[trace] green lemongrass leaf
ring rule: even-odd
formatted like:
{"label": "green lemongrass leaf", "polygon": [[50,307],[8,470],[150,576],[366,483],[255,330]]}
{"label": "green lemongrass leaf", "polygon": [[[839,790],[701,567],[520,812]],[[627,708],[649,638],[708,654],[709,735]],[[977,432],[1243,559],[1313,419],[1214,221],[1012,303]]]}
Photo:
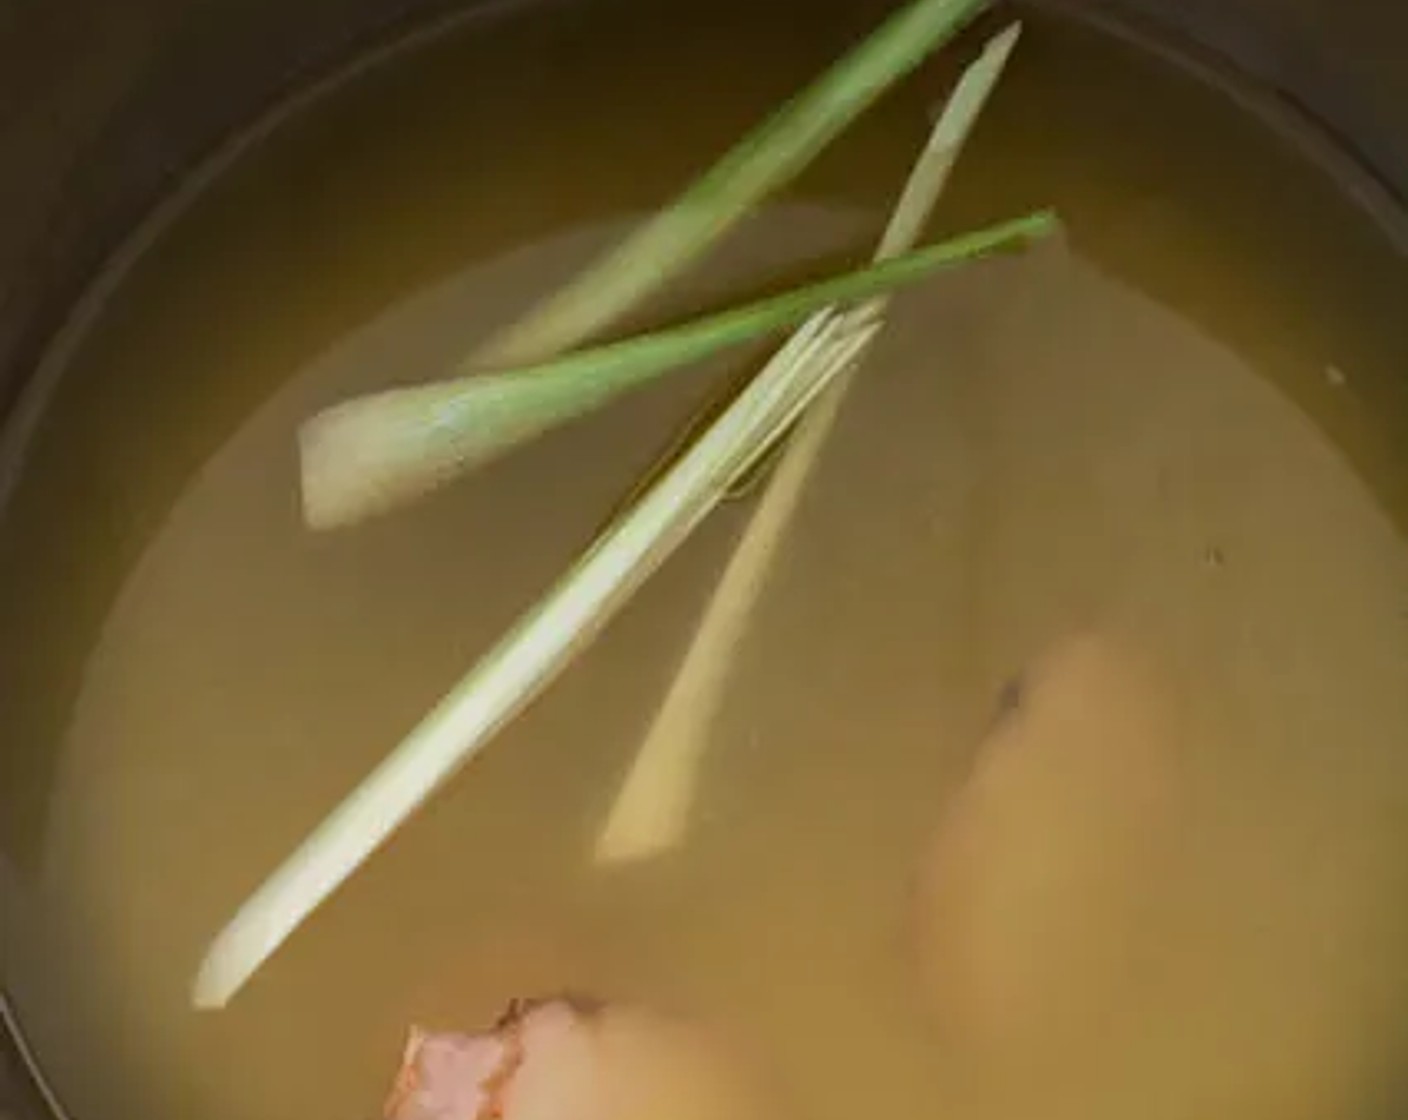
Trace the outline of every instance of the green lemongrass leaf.
{"label": "green lemongrass leaf", "polygon": [[[603,331],[703,255],[761,201],[800,173],[828,144],[888,88],[912,71],[932,52],[956,35],[989,0],[913,0],[738,144],[672,204],[596,263],[467,358],[466,369],[504,369],[542,362],[570,350]],[[344,489],[362,498],[337,507],[335,515],[309,521],[316,529],[351,524],[420,496],[481,460],[472,456],[457,463],[432,453],[434,462],[418,473],[422,484],[378,490],[376,477]],[[319,485],[325,476],[321,466],[304,462],[303,476]],[[304,510],[327,509],[321,495],[304,492]],[[321,445],[315,434],[303,444],[316,450]],[[410,478],[410,465],[397,477]]]}
{"label": "green lemongrass leaf", "polygon": [[[796,424],[796,435],[785,443],[791,425],[781,426],[760,442],[739,477],[755,476],[759,462],[773,455],[780,442],[786,448],[771,472],[769,483],[717,585],[691,643],[625,777],[596,840],[593,859],[599,864],[621,864],[658,857],[683,841],[709,736],[744,634],[812,472],[827,441],[865,347],[855,351],[851,366],[834,378]],[[875,255],[881,261],[912,249],[927,224],[967,140],[1001,76],[1021,33],[1016,23],[993,38],[965,72],[945,106],[906,183]],[[834,352],[854,342],[858,335],[873,338],[884,311],[884,297],[830,318],[821,343],[803,350],[784,348],[769,366],[783,365],[789,382],[824,376]]]}
{"label": "green lemongrass leaf", "polygon": [[520,369],[383,392],[339,404],[311,419],[301,433],[305,519],[316,528],[330,528],[396,505],[439,484],[442,480],[589,412],[671,370],[792,325],[828,305],[863,300],[917,282],[934,273],[1044,237],[1056,229],[1055,215],[1043,211],[977,231],[882,263],[704,319]]}
{"label": "green lemongrass leaf", "polygon": [[490,369],[527,364],[570,350],[607,327],[697,259],[762,200],[801,172],[828,144],[885,91],[956,34],[989,0],[916,0],[887,21],[736,146],[670,206],[597,263],[491,343],[481,358]]}

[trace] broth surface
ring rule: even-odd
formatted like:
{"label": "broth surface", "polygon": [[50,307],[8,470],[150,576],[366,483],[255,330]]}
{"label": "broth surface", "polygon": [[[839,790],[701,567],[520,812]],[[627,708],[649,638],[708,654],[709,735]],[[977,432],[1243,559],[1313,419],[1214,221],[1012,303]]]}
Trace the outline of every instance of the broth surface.
{"label": "broth surface", "polygon": [[[1406,267],[1317,170],[1218,96],[1089,31],[1038,19],[961,168],[939,223],[948,230],[1053,202],[1070,224],[1063,243],[942,278],[900,299],[845,411],[731,672],[686,845],[653,863],[608,871],[592,865],[592,842],[751,507],[739,502],[713,516],[570,672],[290,940],[224,1014],[191,1012],[188,987],[207,944],[244,898],[573,558],[692,410],[767,350],[730,355],[555,435],[406,511],[349,532],[314,536],[299,524],[294,432],[312,410],[362,390],[429,378],[624,232],[868,26],[866,10],[821,6],[812,35],[744,3],[680,8],[674,33],[640,4],[448,34],[351,81],[256,144],[153,242],[74,346],[0,530],[0,701],[16,744],[6,796],[6,977],[44,1065],[78,1119],[347,1120],[378,1108],[409,1024],[475,1028],[513,996],[568,987],[699,1015],[762,1057],[798,1119],[989,1115],[916,992],[909,909],[918,859],[969,769],[1004,682],[1068,634],[1118,633],[1164,666],[1190,743],[1178,863],[1198,902],[1165,933],[1185,946],[1178,993],[1129,990],[1149,1037],[1114,1041],[1071,1076],[1069,1105],[1031,1090],[1046,1116],[1331,1117],[1372,1099],[1408,1022],[1408,404],[1408,345],[1397,317]],[[946,58],[867,118],[797,186],[650,312],[673,317],[867,251],[955,64]]]}

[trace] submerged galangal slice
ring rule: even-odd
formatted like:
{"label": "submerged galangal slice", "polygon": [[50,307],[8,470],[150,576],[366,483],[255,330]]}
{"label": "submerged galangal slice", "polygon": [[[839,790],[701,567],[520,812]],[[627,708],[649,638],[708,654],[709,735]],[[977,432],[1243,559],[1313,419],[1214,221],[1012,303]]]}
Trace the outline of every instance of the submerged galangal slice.
{"label": "submerged galangal slice", "polygon": [[1176,707],[1157,668],[1122,643],[1101,636],[1067,640],[1024,675],[977,754],[972,774],[946,809],[921,867],[918,895],[919,957],[931,1006],[951,1044],[987,1065],[1000,1081],[1014,1081],[1069,1066],[1094,1054],[1106,1059],[1151,1000],[1179,833],[1182,779]]}
{"label": "submerged galangal slice", "polygon": [[757,1088],[713,1040],[695,1026],[647,1011],[623,1006],[594,1006],[567,999],[515,1004],[492,1030],[479,1034],[432,1033],[417,1029],[410,1034],[400,1072],[385,1107],[385,1120],[761,1120]]}

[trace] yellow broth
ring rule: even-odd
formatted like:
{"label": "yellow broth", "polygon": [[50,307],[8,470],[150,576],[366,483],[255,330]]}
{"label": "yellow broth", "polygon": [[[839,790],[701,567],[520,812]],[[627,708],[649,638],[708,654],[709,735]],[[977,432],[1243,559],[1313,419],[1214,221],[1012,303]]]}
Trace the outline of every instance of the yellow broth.
{"label": "yellow broth", "polygon": [[[1405,262],[1321,166],[1217,91],[1089,29],[1036,20],[941,209],[946,231],[1054,203],[1070,224],[1063,243],[937,280],[900,299],[829,447],[728,677],[686,843],[657,861],[617,870],[593,866],[593,840],[751,508],[739,502],[712,518],[569,673],[293,937],[224,1013],[194,1013],[188,990],[207,943],[254,887],[570,561],[692,410],[767,352],[731,354],[550,437],[406,511],[349,532],[314,536],[299,523],[294,432],[311,411],[359,391],[430,378],[648,213],[868,26],[876,11],[822,7],[813,26],[740,0],[652,14],[644,3],[453,28],[360,71],[258,135],[161,226],[54,358],[58,379],[0,528],[0,699],[14,779],[4,785],[7,981],[41,1061],[78,1119],[345,1120],[377,1111],[408,1025],[479,1027],[512,996],[570,988],[697,1015],[759,1057],[799,1119],[993,1115],[919,993],[911,911],[917,866],[971,767],[1004,681],[1069,634],[1108,631],[1150,653],[1168,675],[1186,742],[1177,863],[1196,900],[1165,932],[1186,950],[1178,997],[1132,985],[1124,996],[1149,1038],[1105,1049],[1074,1082],[1070,1116],[1333,1117],[1374,1096],[1408,1022],[1408,502],[1408,348],[1399,317]],[[640,322],[714,306],[868,251],[956,63],[949,56],[897,93]]]}

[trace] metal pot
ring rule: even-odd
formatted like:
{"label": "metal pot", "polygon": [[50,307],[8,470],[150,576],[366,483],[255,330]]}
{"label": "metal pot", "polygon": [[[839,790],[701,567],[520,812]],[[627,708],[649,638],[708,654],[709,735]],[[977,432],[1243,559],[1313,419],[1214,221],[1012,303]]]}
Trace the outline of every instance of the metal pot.
{"label": "metal pot", "polygon": [[[177,0],[51,0],[10,6],[0,16],[0,388],[0,419],[11,421],[21,390],[101,269],[143,220],[227,139],[274,106],[370,53],[447,19],[474,20],[488,36],[501,21],[533,18],[534,7],[586,0],[307,0],[293,5],[265,0],[211,0],[195,5]],[[1150,44],[1281,115],[1308,124],[1360,203],[1377,211],[1388,237],[1408,219],[1408,7],[1396,0],[1033,0]],[[20,1042],[19,1023],[0,1015],[0,1120],[47,1120],[57,1109]],[[0,820],[0,874],[14,854],[24,822]],[[0,761],[20,748],[5,741]]]}

